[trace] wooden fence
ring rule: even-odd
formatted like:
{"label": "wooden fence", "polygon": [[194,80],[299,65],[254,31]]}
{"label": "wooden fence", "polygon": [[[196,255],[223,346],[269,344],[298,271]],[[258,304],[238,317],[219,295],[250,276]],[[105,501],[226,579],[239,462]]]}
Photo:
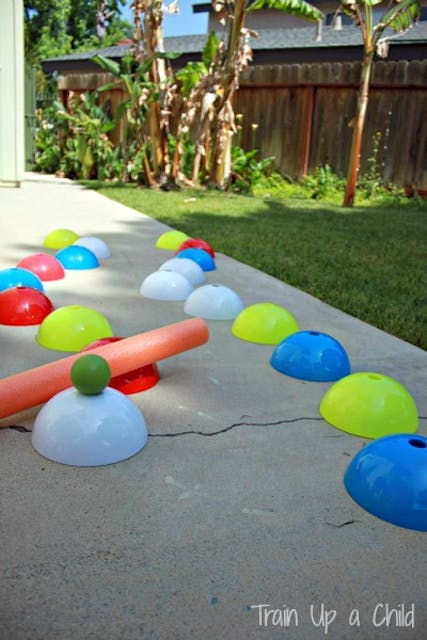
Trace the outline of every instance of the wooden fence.
{"label": "wooden fence", "polygon": [[[81,73],[83,72],[74,72],[58,77],[58,84],[59,98],[66,108],[70,99],[75,94],[83,93],[86,91],[92,91],[104,85],[111,83],[116,80],[112,74],[105,72]],[[101,103],[109,101],[113,114],[117,108],[126,98],[126,93],[123,85],[118,84],[116,88],[111,89],[108,91],[103,91],[99,94]],[[125,133],[126,125],[123,118],[118,126],[108,134],[110,138],[115,145],[125,138]]]}
{"label": "wooden fence", "polygon": [[[255,147],[260,150],[260,157],[274,156],[277,171],[294,179],[315,171],[316,167],[329,165],[335,173],[346,175],[351,143],[352,129],[349,125],[355,114],[361,67],[360,62],[250,66],[244,73],[234,102],[235,112],[243,114],[242,144],[247,150]],[[384,182],[410,187],[427,193],[427,60],[415,61],[379,61],[374,63],[363,142],[360,173],[367,173],[369,166],[368,160],[373,156],[375,136],[380,135],[377,159],[377,169]],[[79,92],[109,83],[111,76],[105,73],[77,73],[60,76],[59,89],[65,104],[70,90]],[[102,93],[103,99],[110,99],[113,108],[124,99],[122,89]],[[112,132],[112,139],[116,144],[124,134],[124,124]]]}
{"label": "wooden fence", "polygon": [[[280,65],[251,67],[244,73],[235,102],[235,111],[244,114],[243,143],[244,148],[259,147],[261,157],[274,156],[277,170],[295,179],[315,171],[316,167],[330,165],[335,173],[346,175],[350,151],[352,131],[350,124],[355,114],[361,67],[359,62]],[[378,170],[384,182],[391,182],[400,186],[411,186],[422,191],[427,191],[427,60],[419,61],[382,61],[374,63],[363,141],[360,173],[366,173],[370,167],[368,161],[373,154],[375,136],[379,132]]]}

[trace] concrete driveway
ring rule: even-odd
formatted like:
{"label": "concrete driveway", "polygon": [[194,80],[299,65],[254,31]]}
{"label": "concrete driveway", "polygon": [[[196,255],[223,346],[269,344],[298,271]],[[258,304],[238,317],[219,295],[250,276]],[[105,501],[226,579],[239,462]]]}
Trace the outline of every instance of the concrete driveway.
{"label": "concrete driveway", "polygon": [[[0,640],[312,640],[325,637],[335,640],[423,640],[427,625],[427,534],[393,526],[365,512],[348,495],[341,479],[351,459],[367,441],[332,428],[319,416],[319,403],[331,383],[305,382],[281,375],[268,365],[273,347],[243,342],[230,334],[230,321],[208,321],[211,339],[204,345],[159,363],[161,382],[146,392],[130,396],[143,412],[150,435],[146,448],[127,461],[103,467],[79,468],[57,464],[41,457],[30,445],[30,431],[37,409],[0,420],[0,540]],[[42,251],[43,238],[54,228],[65,227],[106,240],[113,255],[93,271],[67,272],[66,279],[45,284],[53,305],[84,304],[105,313],[116,335],[128,336],[188,318],[181,302],[155,302],[138,295],[142,279],[172,255],[155,247],[156,238],[168,228],[128,208],[65,180],[29,175],[20,189],[0,189],[0,268],[14,266],[23,256]],[[421,415],[419,433],[427,434],[427,353],[345,314],[280,281],[220,254],[216,271],[207,273],[207,282],[223,284],[235,290],[246,305],[267,300],[287,307],[297,319],[301,328],[323,331],[337,338],[349,354],[353,371],[377,371],[396,378],[412,394]],[[33,340],[38,327],[4,327],[0,326],[0,373],[2,377],[57,359],[65,354],[44,349]]]}

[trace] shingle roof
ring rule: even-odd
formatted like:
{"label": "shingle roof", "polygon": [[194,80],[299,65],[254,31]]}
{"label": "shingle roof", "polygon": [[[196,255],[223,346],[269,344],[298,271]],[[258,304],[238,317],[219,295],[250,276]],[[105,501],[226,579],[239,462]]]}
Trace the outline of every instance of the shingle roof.
{"label": "shingle roof", "polygon": [[[340,30],[336,30],[329,26],[323,26],[320,41],[316,40],[317,26],[299,28],[265,29],[258,31],[258,37],[251,39],[251,46],[254,51],[269,50],[343,47],[362,46],[362,38],[360,29],[354,26],[345,26]],[[201,53],[206,42],[207,34],[166,37],[164,43],[165,51],[189,54]],[[89,60],[97,53],[109,58],[120,58],[129,50],[130,44],[123,44],[87,52],[78,52],[60,57],[45,59],[45,63],[85,60]],[[427,43],[427,20],[415,25],[409,30],[399,35],[394,35],[392,40],[393,44],[406,44]],[[392,32],[388,32],[387,35],[393,35]]]}

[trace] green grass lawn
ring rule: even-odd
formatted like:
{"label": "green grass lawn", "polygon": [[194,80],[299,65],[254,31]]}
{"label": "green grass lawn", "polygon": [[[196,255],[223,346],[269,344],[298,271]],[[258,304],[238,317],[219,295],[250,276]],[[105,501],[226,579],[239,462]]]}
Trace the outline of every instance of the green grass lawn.
{"label": "green grass lawn", "polygon": [[426,210],[366,208],[356,207],[350,210],[316,201],[254,197],[211,191],[191,191],[163,192],[126,186],[85,183],[105,195],[192,236],[204,238],[218,251],[259,269],[385,331],[423,348],[427,348],[426,316],[427,296],[425,275],[427,223]]}

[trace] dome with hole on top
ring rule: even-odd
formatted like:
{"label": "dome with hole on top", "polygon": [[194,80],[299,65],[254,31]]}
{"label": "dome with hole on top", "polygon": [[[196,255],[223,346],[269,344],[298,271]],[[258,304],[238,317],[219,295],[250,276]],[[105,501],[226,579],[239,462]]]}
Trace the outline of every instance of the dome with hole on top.
{"label": "dome with hole on top", "polygon": [[0,292],[8,288],[23,287],[28,287],[36,289],[44,293],[44,287],[42,282],[37,275],[27,269],[19,267],[13,267],[0,270]]}
{"label": "dome with hole on top", "polygon": [[101,239],[97,237],[91,236],[82,236],[75,241],[72,245],[82,246],[88,249],[94,253],[98,260],[103,259],[107,259],[111,257],[111,253],[110,249],[106,243]]}
{"label": "dome with hole on top", "polygon": [[360,372],[351,374],[339,380],[325,394],[320,405],[320,414],[331,425],[341,430],[357,436],[373,439],[397,433],[415,433],[418,428],[418,411],[414,400],[407,390],[397,381],[390,377],[383,374],[372,372]]}
{"label": "dome with hole on top", "polygon": [[175,257],[166,261],[159,267],[159,271],[173,271],[179,273],[188,279],[193,286],[199,285],[205,283],[205,278],[204,273],[200,266],[194,261],[187,258],[181,259]]}
{"label": "dome with hole on top", "polygon": [[195,248],[188,248],[179,252],[176,257],[179,259],[189,259],[194,261],[201,267],[203,271],[212,271],[216,269],[216,265],[214,260],[210,254],[203,249]]}
{"label": "dome with hole on top", "polygon": [[397,526],[420,531],[427,531],[427,438],[419,435],[396,434],[379,438],[363,447],[352,460],[344,476],[344,485],[349,494],[360,506],[373,515]]}
{"label": "dome with hole on top", "polygon": [[316,331],[300,331],[290,335],[278,344],[273,353],[270,362],[273,368],[286,375],[303,380],[319,382],[336,381],[350,374],[350,363],[346,351],[338,341],[330,335]]}

